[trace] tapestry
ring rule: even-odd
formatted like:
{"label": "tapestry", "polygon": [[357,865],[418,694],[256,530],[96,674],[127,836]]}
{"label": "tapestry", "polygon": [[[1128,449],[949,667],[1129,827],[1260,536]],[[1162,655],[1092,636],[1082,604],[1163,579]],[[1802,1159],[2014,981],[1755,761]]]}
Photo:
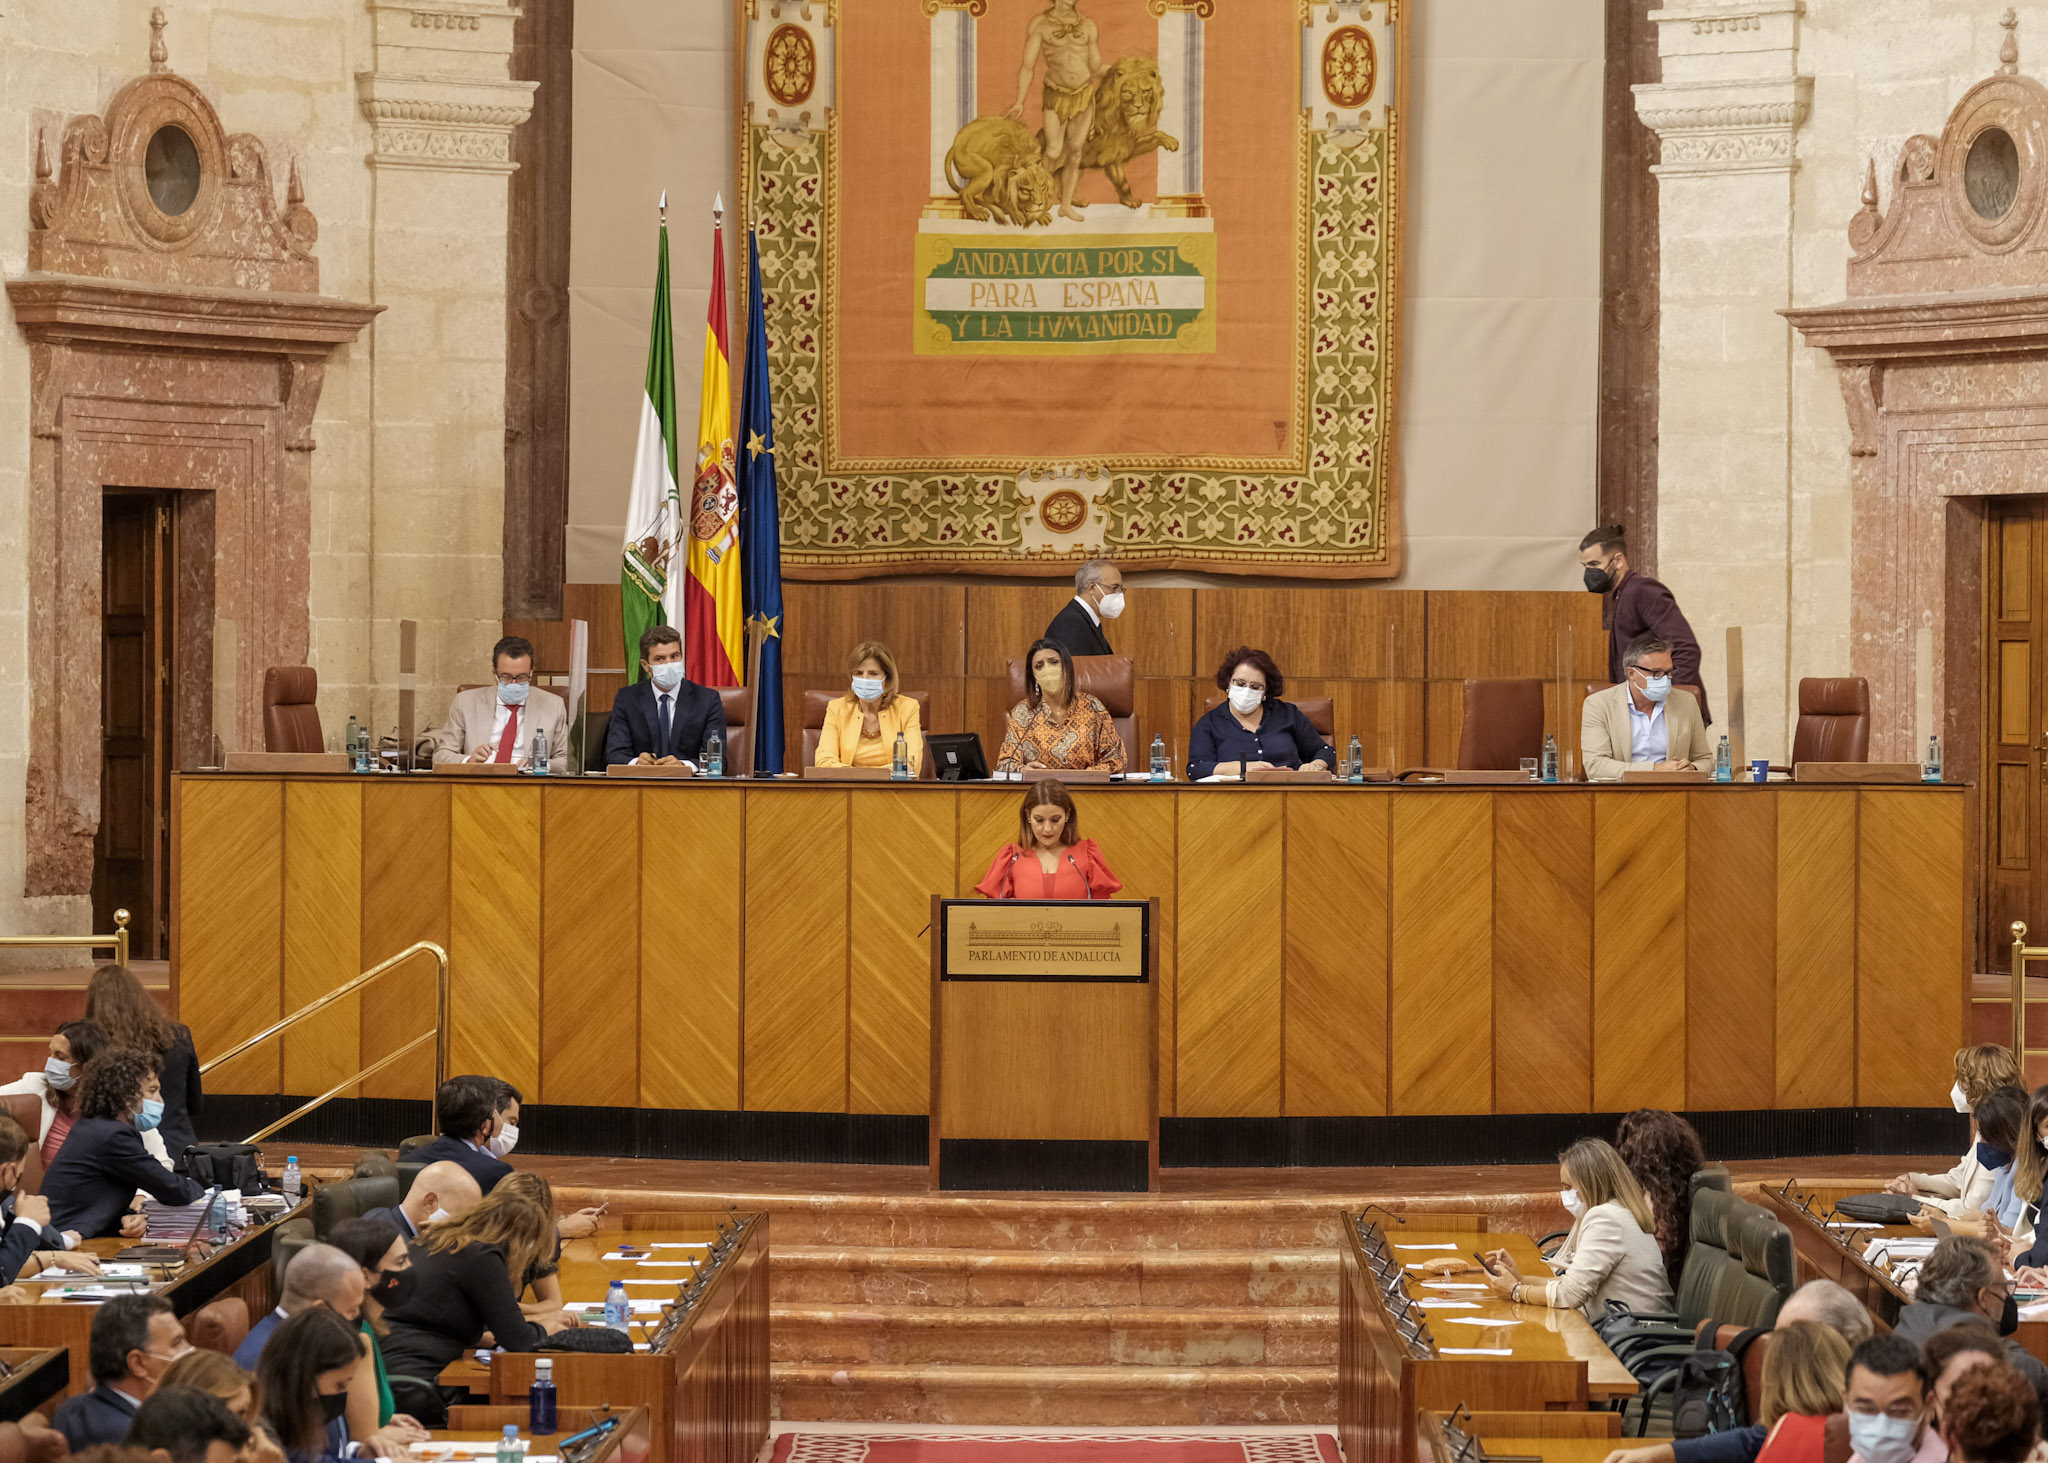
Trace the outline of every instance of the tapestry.
{"label": "tapestry", "polygon": [[785,575],[809,580],[957,570],[1057,577],[1101,554],[1125,567],[1328,578],[1391,576],[1400,567],[1394,443],[1402,207],[1404,0],[738,0],[742,222],[757,231],[766,306]]}

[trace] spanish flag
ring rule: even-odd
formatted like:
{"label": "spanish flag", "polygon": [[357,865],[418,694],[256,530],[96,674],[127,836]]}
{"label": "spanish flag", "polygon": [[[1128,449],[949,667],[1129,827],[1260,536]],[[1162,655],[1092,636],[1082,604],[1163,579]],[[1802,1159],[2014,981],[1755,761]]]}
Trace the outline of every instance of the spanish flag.
{"label": "spanish flag", "polygon": [[[689,678],[701,685],[740,686],[744,652],[741,562],[737,520],[736,453],[732,430],[728,336],[721,223],[715,223],[710,298],[703,363],[696,469],[690,495],[686,567],[683,589],[685,667]],[[722,221],[722,198],[715,205],[715,216]]]}

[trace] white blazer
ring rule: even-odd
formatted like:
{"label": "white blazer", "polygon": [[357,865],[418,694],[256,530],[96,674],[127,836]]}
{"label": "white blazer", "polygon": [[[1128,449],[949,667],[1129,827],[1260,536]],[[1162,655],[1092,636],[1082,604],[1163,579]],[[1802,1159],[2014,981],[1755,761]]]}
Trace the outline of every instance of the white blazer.
{"label": "white blazer", "polygon": [[[40,1099],[42,1115],[40,1128],[34,1139],[39,1146],[47,1136],[55,1116],[55,1106],[49,1090],[46,1072],[40,1070],[23,1074],[19,1081],[0,1087],[0,1095],[13,1095],[34,1094]],[[158,1130],[149,1130],[140,1134],[147,1151],[168,1170],[174,1166]]]}
{"label": "white blazer", "polygon": [[1612,1298],[1637,1312],[1666,1312],[1672,1308],[1673,1295],[1656,1236],[1643,1231],[1627,1208],[1615,1200],[1590,1208],[1576,1223],[1551,1263],[1563,1272],[1544,1286],[1546,1303],[1556,1308],[1577,1307],[1595,1321],[1605,1315],[1605,1302]]}

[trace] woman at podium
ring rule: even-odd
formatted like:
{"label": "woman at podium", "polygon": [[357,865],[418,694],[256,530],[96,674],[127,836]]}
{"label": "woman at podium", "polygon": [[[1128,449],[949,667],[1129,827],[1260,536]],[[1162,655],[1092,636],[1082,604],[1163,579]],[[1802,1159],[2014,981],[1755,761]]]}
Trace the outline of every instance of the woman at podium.
{"label": "woman at podium", "polygon": [[1111,897],[1124,887],[1108,868],[1095,841],[1078,836],[1078,811],[1069,791],[1057,781],[1049,780],[1030,785],[1023,797],[1018,840],[997,852],[984,879],[975,886],[976,892],[989,899],[1079,900]]}

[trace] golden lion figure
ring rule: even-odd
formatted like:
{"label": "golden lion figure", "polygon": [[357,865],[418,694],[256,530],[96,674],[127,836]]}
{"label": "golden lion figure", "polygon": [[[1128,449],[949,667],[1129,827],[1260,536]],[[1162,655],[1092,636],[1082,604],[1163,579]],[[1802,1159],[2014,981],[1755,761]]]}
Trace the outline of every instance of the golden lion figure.
{"label": "golden lion figure", "polygon": [[1156,129],[1163,105],[1164,85],[1156,62],[1149,57],[1133,56],[1118,61],[1105,72],[1097,88],[1093,121],[1081,158],[1082,169],[1102,169],[1125,207],[1136,209],[1142,203],[1128,182],[1125,165],[1136,157],[1161,148],[1178,152],[1178,140]]}
{"label": "golden lion figure", "polygon": [[945,158],[946,176],[970,218],[987,222],[999,215],[1015,225],[1049,224],[1057,189],[1052,175],[1045,164],[1039,142],[1023,124],[1000,116],[983,116],[961,128]]}

